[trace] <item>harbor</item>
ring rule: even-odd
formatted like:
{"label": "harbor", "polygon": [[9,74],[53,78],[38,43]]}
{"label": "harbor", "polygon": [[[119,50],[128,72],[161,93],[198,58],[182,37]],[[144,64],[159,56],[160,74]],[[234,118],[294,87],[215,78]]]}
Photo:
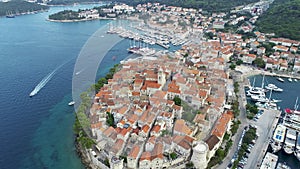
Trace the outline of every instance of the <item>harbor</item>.
{"label": "harbor", "polygon": [[[269,137],[267,137],[265,147],[263,150],[268,153],[271,153],[279,158],[276,167],[271,167],[280,169],[283,168],[289,168],[294,169],[298,168],[300,159],[299,151],[300,145],[300,130],[299,119],[300,112],[297,111],[299,103],[297,98],[299,94],[300,84],[298,80],[294,80],[296,78],[292,78],[293,80],[289,80],[290,78],[289,76],[281,77],[283,81],[279,80],[277,76],[271,76],[258,75],[249,77],[249,90],[246,90],[248,94],[247,101],[250,103],[255,103],[260,109],[277,110],[281,112],[273,123],[273,127],[268,129]],[[257,165],[263,168],[264,161],[268,156],[263,152],[264,158]],[[258,95],[263,103],[257,104],[259,100],[254,100],[252,95]],[[272,100],[276,102],[273,106],[269,105]],[[257,117],[256,121],[261,117]],[[277,91],[273,90],[277,88]]]}

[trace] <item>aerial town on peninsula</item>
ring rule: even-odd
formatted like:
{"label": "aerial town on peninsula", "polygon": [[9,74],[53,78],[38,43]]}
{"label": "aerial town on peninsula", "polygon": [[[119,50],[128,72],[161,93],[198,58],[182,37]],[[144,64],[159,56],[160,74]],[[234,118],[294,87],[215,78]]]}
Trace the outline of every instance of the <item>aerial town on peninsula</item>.
{"label": "aerial town on peninsula", "polygon": [[[244,118],[239,117],[241,111],[250,109],[246,104],[244,85],[251,86],[247,80],[247,76],[263,72],[272,76],[272,72],[282,73],[291,72],[296,76],[287,75],[297,81],[297,74],[300,70],[299,41],[282,38],[274,38],[272,34],[266,34],[255,30],[255,23],[258,18],[269,6],[270,1],[262,1],[257,3],[237,8],[229,13],[213,13],[209,16],[205,14],[199,9],[186,8],[162,5],[158,3],[141,4],[134,7],[123,4],[118,4],[110,8],[101,8],[102,12],[106,13],[111,17],[117,17],[137,23],[129,29],[116,25],[110,25],[107,34],[117,34],[121,37],[131,39],[132,43],[128,51],[141,56],[139,57],[122,61],[114,75],[95,95],[88,117],[90,121],[91,138],[95,139],[95,146],[86,151],[91,168],[113,168],[117,169],[128,168],[210,168],[214,166],[226,168],[228,164],[241,168],[245,166],[263,168],[270,164],[269,155],[263,159],[266,147],[270,140],[266,142],[271,137],[279,112],[268,116],[270,123],[256,126],[249,119],[257,118],[249,115]],[[244,148],[237,138],[242,134],[241,142],[248,142],[242,137],[252,138],[248,144],[257,143],[255,155],[250,156],[251,146]],[[156,44],[166,49],[175,46],[181,45],[181,49],[173,52],[163,52],[147,47]],[[263,137],[256,133],[265,128],[271,131]],[[227,160],[225,166],[221,164],[228,153],[235,156]],[[252,158],[251,163],[247,164],[244,153]],[[256,66],[267,71],[254,69],[252,65]],[[236,145],[235,152],[230,150],[232,145]],[[271,100],[267,100],[268,106],[272,107]],[[237,75],[233,70],[237,70],[241,73]]]}

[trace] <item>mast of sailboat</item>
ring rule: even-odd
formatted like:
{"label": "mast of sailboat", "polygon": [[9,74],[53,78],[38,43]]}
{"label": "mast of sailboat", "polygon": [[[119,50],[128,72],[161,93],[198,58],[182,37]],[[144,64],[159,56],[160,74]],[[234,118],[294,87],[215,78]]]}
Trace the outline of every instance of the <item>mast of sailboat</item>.
{"label": "mast of sailboat", "polygon": [[262,85],[261,87],[263,90],[264,86],[264,82],[265,74],[263,74]]}
{"label": "mast of sailboat", "polygon": [[270,91],[269,101],[271,101],[272,91],[272,87]]}
{"label": "mast of sailboat", "polygon": [[297,98],[294,106],[294,110],[297,110],[299,105],[298,104],[298,96]]}
{"label": "mast of sailboat", "polygon": [[255,84],[255,82],[256,78],[254,76],[253,85],[252,83],[252,88],[254,88]]}

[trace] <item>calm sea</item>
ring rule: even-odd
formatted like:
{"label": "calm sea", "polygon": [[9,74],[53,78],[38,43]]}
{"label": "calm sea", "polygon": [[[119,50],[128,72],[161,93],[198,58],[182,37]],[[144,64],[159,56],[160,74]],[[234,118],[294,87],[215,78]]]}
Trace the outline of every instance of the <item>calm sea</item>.
{"label": "calm sea", "polygon": [[[92,34],[110,21],[97,21],[74,23],[56,23],[45,21],[49,14],[66,9],[90,8],[95,5],[79,5],[74,7],[52,7],[48,12],[31,15],[19,16],[13,19],[4,18],[0,18],[0,167],[4,169],[29,168],[35,169],[42,168],[84,168],[77,156],[74,148],[72,128],[74,118],[73,109],[67,105],[71,98],[71,83],[74,65],[77,57],[82,47]],[[120,55],[128,47],[127,42],[123,41],[117,45],[121,50],[112,49],[112,51],[104,60],[105,64],[99,72],[99,75],[104,74],[110,66],[120,61],[125,55]],[[29,94],[38,83],[51,72],[64,63],[50,80],[40,91],[36,96],[30,98]],[[110,55],[115,55],[119,56],[114,62]]]}
{"label": "calm sea", "polygon": [[[84,5],[60,7],[52,7],[48,12],[31,15],[19,16],[13,19],[5,18],[0,18],[0,164],[0,168],[7,169],[27,168],[31,169],[50,168],[48,169],[84,168],[77,155],[74,146],[74,140],[72,128],[74,119],[74,109],[67,104],[72,100],[71,92],[72,86],[72,78],[74,65],[82,47],[92,34],[102,27],[112,21],[94,21],[71,23],[57,23],[45,21],[49,14],[67,9],[71,9],[75,10],[80,9],[91,8],[98,5],[91,5]],[[108,52],[99,67],[98,73],[98,77],[102,76],[108,71],[110,67],[129,56],[126,50],[129,46],[130,42],[127,40],[122,40],[113,48]],[[40,91],[38,94],[31,98],[29,96],[30,92],[46,77],[58,67],[60,67]],[[116,55],[115,61],[111,58]]]}
{"label": "calm sea", "polygon": [[[296,101],[297,96],[298,97],[300,98],[300,81],[296,82],[289,82],[287,78],[282,78],[286,81],[284,83],[280,82],[276,79],[276,77],[269,76],[265,76],[265,85],[269,84],[270,83],[274,84],[284,90],[283,92],[272,92],[272,98],[282,100],[282,102],[278,103],[278,107],[279,105],[282,111],[286,108],[290,108],[293,109]],[[300,163],[294,155],[289,155],[287,154],[282,150],[275,154],[277,154],[279,158],[279,162],[285,162],[293,169],[298,169],[300,165]],[[263,76],[259,75],[258,76],[250,77],[251,85],[252,85],[254,77],[255,77],[255,86],[261,86]],[[268,97],[270,93],[268,91],[267,95]]]}

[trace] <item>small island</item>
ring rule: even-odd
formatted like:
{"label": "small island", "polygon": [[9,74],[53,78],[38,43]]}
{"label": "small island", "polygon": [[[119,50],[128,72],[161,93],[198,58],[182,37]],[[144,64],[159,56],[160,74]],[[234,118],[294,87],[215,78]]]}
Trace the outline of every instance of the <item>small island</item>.
{"label": "small island", "polygon": [[119,16],[123,15],[124,14],[131,14],[135,12],[135,10],[133,7],[123,4],[111,4],[107,5],[98,7],[95,7],[91,9],[84,9],[86,10],[79,9],[78,11],[66,10],[50,15],[49,14],[49,21],[58,22],[75,22],[92,20],[103,19],[115,19]]}
{"label": "small island", "polygon": [[[85,17],[81,15],[80,16],[80,11],[76,12],[77,11],[67,10],[63,10],[65,11],[61,11],[57,13],[50,15],[49,18],[50,21],[59,21],[63,22],[72,21],[79,21],[87,18]],[[97,17],[99,16],[98,14]]]}

